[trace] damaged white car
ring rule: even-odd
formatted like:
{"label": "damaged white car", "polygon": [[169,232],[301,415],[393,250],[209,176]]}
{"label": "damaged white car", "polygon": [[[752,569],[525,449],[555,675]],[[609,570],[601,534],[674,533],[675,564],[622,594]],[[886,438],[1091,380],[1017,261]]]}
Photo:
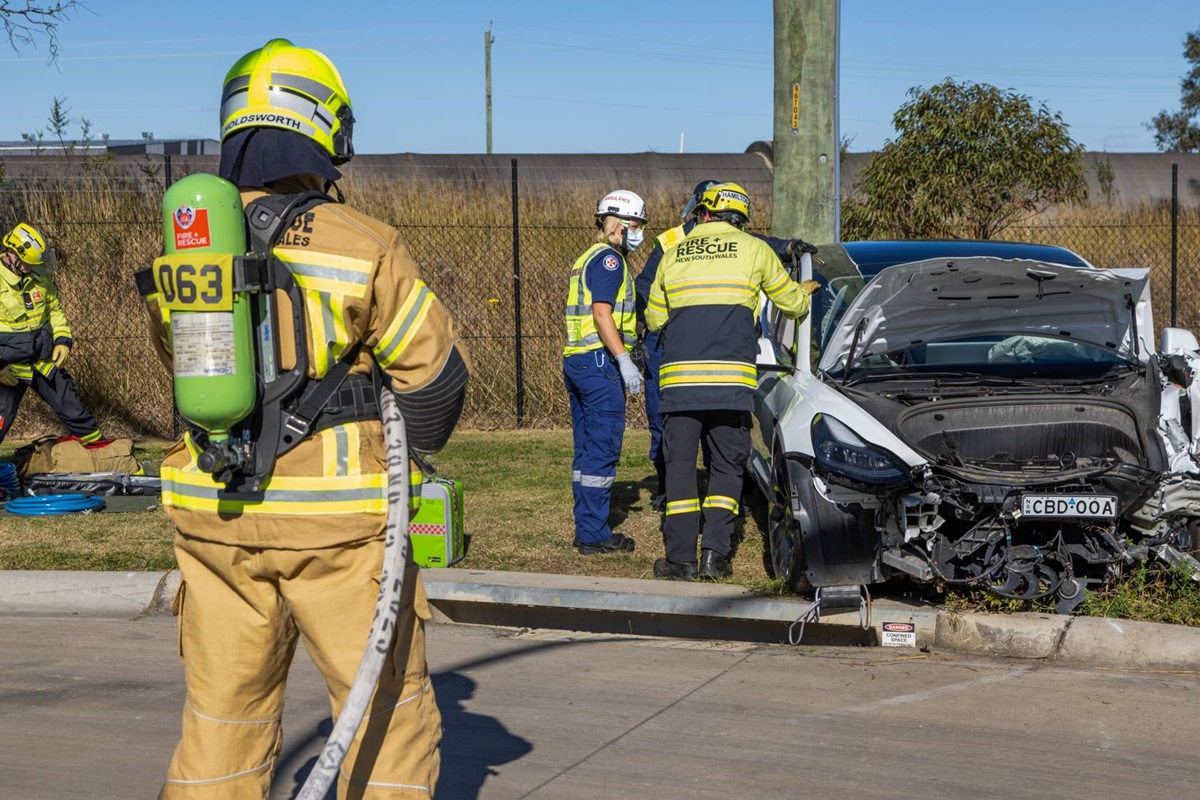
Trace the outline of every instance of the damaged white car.
{"label": "damaged white car", "polygon": [[[771,567],[794,588],[870,586],[902,575],[919,582],[973,585],[1013,599],[1056,598],[1056,609],[1066,614],[1084,599],[1084,588],[1116,581],[1130,564],[1151,558],[1200,569],[1194,557],[1200,534],[1200,382],[1191,380],[1200,363],[1196,338],[1186,330],[1166,328],[1155,353],[1148,270],[1110,270],[1024,258],[956,255],[897,264],[872,277],[845,275],[828,280],[811,317],[797,326],[765,306],[750,473],[765,496]],[[816,369],[795,353],[813,353]]]}

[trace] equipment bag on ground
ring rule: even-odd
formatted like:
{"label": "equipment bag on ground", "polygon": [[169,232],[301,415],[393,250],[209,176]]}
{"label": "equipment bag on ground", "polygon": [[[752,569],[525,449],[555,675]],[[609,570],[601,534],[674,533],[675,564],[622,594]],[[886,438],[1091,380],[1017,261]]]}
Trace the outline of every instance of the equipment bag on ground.
{"label": "equipment bag on ground", "polygon": [[464,537],[462,525],[462,482],[436,477],[426,477],[420,487],[421,499],[419,509],[410,519],[409,529],[413,561],[418,565],[429,567],[448,567],[464,556]]}
{"label": "equipment bag on ground", "polygon": [[55,473],[78,473],[111,472],[135,475],[143,471],[133,455],[133,444],[131,440],[124,438],[84,446],[77,438],[46,436],[16,450],[11,459],[17,466],[19,476],[24,483],[33,475]]}
{"label": "equipment bag on ground", "polygon": [[26,482],[26,492],[31,495],[46,495],[72,493],[109,497],[116,496],[158,496],[161,492],[161,479],[156,477],[109,472],[99,473],[53,473],[33,475]]}

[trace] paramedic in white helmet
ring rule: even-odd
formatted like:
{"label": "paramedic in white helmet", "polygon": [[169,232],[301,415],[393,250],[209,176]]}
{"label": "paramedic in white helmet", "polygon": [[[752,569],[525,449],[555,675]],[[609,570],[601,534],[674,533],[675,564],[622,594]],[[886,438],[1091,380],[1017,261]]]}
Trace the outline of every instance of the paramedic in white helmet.
{"label": "paramedic in white helmet", "polygon": [[604,196],[596,206],[594,243],[575,261],[570,274],[565,312],[566,340],[563,365],[564,380],[569,396],[574,442],[572,477],[574,504],[574,547],[583,555],[633,552],[635,540],[612,530],[609,521],[610,498],[625,429],[626,393],[639,394],[643,379],[629,352],[637,344],[634,284],[625,257],[642,243],[647,219],[644,199],[629,190],[615,190]]}

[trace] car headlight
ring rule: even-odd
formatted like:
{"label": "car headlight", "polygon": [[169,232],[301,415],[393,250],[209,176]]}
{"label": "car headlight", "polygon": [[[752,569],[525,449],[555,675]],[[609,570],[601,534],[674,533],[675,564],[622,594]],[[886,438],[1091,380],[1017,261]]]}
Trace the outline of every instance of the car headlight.
{"label": "car headlight", "polygon": [[841,476],[860,483],[874,485],[886,485],[906,480],[910,477],[906,468],[888,453],[865,442],[847,426],[838,420],[825,414],[818,414],[813,421],[811,430],[817,464],[834,475]]}

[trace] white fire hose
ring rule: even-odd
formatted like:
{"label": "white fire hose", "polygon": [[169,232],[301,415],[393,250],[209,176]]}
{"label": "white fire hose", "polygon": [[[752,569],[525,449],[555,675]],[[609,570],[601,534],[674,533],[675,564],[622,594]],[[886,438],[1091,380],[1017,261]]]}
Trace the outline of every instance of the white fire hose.
{"label": "white fire hose", "polygon": [[404,421],[391,389],[383,386],[380,395],[380,407],[387,455],[388,501],[384,557],[376,610],[363,656],[353,683],[333,730],[313,768],[297,796],[298,800],[323,800],[335,780],[352,741],[360,726],[390,652],[398,615],[409,548],[409,458]]}

